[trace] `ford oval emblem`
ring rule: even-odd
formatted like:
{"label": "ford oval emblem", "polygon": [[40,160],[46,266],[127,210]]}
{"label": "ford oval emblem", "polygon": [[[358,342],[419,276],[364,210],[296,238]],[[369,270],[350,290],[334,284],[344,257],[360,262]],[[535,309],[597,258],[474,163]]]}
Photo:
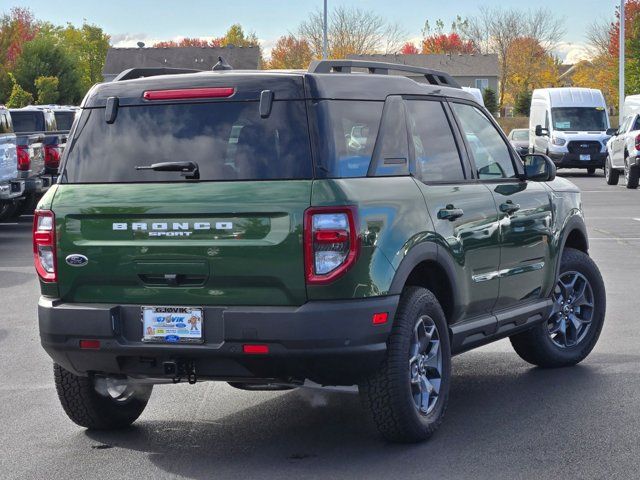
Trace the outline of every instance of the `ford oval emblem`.
{"label": "ford oval emblem", "polygon": [[166,335],[165,337],[165,341],[171,343],[176,343],[179,341],[179,337],[176,335]]}
{"label": "ford oval emblem", "polygon": [[67,256],[65,260],[68,265],[76,267],[80,267],[85,265],[88,263],[88,259],[86,256],[78,254],[72,254]]}

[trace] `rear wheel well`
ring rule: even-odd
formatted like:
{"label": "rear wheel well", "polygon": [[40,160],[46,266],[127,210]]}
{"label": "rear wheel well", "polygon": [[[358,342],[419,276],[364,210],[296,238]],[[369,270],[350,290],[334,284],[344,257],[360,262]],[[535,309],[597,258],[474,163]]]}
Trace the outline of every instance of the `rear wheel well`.
{"label": "rear wheel well", "polygon": [[433,261],[425,261],[415,266],[411,272],[405,283],[405,287],[410,286],[417,286],[425,288],[431,291],[436,297],[448,321],[452,317],[454,303],[453,292],[449,277],[443,267]]}
{"label": "rear wheel well", "polygon": [[564,248],[573,248],[581,251],[588,254],[588,243],[586,238],[584,234],[581,230],[577,229],[573,229],[569,234],[567,238],[565,243]]}

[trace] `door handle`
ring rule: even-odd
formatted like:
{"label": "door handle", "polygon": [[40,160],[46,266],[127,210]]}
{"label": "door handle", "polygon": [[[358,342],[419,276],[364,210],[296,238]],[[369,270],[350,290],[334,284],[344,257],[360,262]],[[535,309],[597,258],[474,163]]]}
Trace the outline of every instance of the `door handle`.
{"label": "door handle", "polygon": [[456,208],[452,205],[447,205],[446,207],[438,211],[437,217],[441,220],[446,220],[453,221],[461,217],[464,213],[462,209]]}
{"label": "door handle", "polygon": [[514,204],[511,199],[506,201],[506,202],[501,204],[499,208],[500,208],[500,211],[509,215],[516,212],[516,211],[520,210],[520,205],[518,204]]}

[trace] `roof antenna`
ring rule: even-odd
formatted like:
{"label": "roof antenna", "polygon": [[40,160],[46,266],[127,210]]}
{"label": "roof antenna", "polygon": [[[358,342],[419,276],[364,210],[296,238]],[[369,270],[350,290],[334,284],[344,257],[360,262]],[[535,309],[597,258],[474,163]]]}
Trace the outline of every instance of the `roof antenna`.
{"label": "roof antenna", "polygon": [[233,70],[232,66],[226,62],[222,56],[218,56],[218,62],[214,65],[212,69],[213,71],[226,70]]}

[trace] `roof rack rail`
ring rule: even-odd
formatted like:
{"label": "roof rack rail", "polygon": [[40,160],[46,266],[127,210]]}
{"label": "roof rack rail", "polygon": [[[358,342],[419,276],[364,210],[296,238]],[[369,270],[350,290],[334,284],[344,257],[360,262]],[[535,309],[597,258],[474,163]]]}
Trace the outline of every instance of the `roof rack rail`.
{"label": "roof rack rail", "polygon": [[203,72],[201,70],[176,68],[160,67],[150,67],[148,68],[132,68],[123,71],[114,78],[113,82],[121,81],[145,77],[176,74],[195,73]]}
{"label": "roof rack rail", "polygon": [[429,84],[457,88],[462,88],[459,84],[450,74],[441,71],[424,68],[401,64],[360,60],[322,60],[312,61],[308,69],[308,73],[351,73],[353,68],[366,69],[371,74],[379,74],[388,75],[390,70],[394,71],[410,73],[415,73],[423,75]]}

